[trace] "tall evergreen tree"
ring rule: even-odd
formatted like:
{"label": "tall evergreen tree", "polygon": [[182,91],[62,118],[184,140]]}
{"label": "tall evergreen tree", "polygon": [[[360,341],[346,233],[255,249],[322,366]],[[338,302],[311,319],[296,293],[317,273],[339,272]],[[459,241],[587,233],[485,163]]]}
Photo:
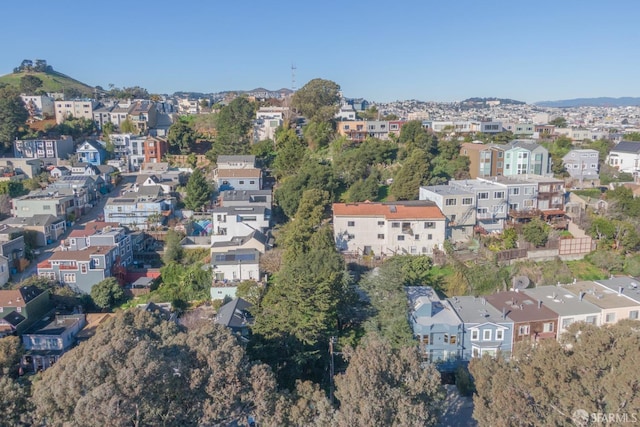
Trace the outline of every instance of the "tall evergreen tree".
{"label": "tall evergreen tree", "polygon": [[204,175],[200,169],[195,169],[189,178],[186,188],[186,196],[184,202],[186,207],[191,210],[198,210],[211,201],[212,191],[211,186],[207,181]]}
{"label": "tall evergreen tree", "polygon": [[14,140],[18,134],[19,128],[24,125],[29,115],[24,103],[16,90],[8,86],[0,86],[0,141],[6,149],[11,147]]}
{"label": "tall evergreen tree", "polygon": [[255,335],[251,347],[251,351],[255,357],[270,364],[278,376],[282,385],[292,388],[296,379],[312,379],[319,382],[323,377],[327,359],[329,337],[336,333],[338,328],[340,305],[346,294],[346,278],[344,262],[341,256],[337,253],[330,228],[324,226],[309,237],[307,248],[286,257],[285,264],[267,291],[257,312],[255,324],[252,329]]}

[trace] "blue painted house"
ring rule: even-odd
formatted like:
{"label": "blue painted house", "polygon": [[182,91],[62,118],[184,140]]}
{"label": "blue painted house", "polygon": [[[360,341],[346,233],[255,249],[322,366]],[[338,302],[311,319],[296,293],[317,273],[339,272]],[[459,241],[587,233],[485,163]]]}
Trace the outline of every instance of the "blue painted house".
{"label": "blue painted house", "polygon": [[463,346],[462,361],[467,362],[474,358],[487,354],[495,356],[499,351],[508,359],[512,350],[514,322],[488,302],[484,297],[462,296],[447,299],[463,323]]}
{"label": "blue painted house", "polygon": [[99,142],[95,141],[91,141],[87,140],[79,145],[76,151],[79,163],[80,162],[88,163],[95,166],[103,164],[106,160],[106,151]]}
{"label": "blue painted house", "polygon": [[448,301],[440,299],[431,287],[407,287],[406,290],[410,305],[410,322],[414,336],[418,339],[420,351],[425,359],[436,364],[439,370],[443,372],[454,372],[462,359],[463,345],[463,324],[451,305]]}

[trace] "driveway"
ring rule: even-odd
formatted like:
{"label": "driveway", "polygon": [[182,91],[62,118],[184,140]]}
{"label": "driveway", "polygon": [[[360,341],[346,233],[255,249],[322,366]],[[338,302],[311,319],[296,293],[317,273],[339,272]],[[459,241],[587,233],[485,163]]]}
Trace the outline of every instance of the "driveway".
{"label": "driveway", "polygon": [[472,418],[473,408],[473,401],[472,397],[466,397],[459,395],[456,385],[445,385],[446,392],[447,392],[444,404],[444,412],[439,422],[438,426],[445,427],[453,426],[460,427],[477,427],[477,422]]}

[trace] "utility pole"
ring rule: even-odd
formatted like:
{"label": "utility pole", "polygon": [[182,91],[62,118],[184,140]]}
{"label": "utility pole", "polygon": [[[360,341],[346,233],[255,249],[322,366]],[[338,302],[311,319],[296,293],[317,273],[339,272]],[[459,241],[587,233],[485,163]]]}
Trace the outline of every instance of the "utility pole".
{"label": "utility pole", "polygon": [[334,370],[335,372],[334,365],[334,345],[336,341],[336,337],[332,336],[329,341],[330,363],[330,402],[333,407],[334,401]]}

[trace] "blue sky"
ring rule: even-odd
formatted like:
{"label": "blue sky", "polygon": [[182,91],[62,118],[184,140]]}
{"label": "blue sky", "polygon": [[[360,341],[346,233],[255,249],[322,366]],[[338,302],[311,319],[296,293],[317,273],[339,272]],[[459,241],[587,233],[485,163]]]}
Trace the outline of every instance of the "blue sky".
{"label": "blue sky", "polygon": [[0,41],[0,74],[10,73],[23,59],[45,59],[56,69],[90,85],[143,86],[153,93],[172,93],[177,90],[207,92],[240,89],[291,87],[291,65],[295,63],[297,88],[316,77],[334,80],[348,97],[362,97],[379,102],[409,99],[429,101],[453,101],[475,96],[497,96],[530,102],[581,97],[619,96],[639,96],[640,40],[638,22],[640,0],[602,0],[416,1],[259,1],[100,1],[62,0],[58,2],[32,0],[2,4],[3,35]]}

